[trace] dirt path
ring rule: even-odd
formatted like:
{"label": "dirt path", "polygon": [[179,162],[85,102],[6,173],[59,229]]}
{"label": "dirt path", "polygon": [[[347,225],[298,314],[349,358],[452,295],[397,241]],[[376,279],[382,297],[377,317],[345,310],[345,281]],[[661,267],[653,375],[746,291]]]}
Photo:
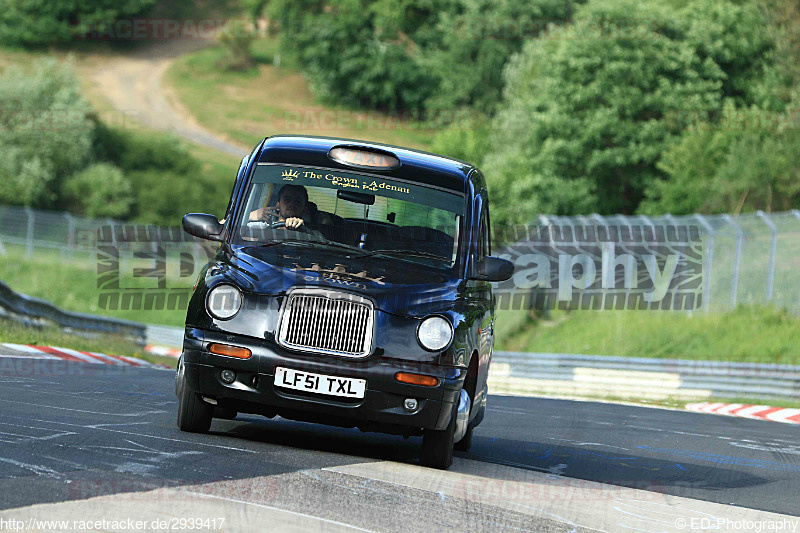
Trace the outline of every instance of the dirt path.
{"label": "dirt path", "polygon": [[155,43],[126,54],[121,54],[97,69],[92,75],[92,79],[101,89],[103,94],[117,110],[126,115],[136,117],[145,125],[154,129],[169,131],[192,142],[236,156],[241,157],[248,153],[251,149],[220,137],[199,126],[190,113],[182,109],[176,98],[170,94],[162,80],[165,73],[175,59],[181,55],[211,44],[210,40],[194,39],[192,40],[169,40]]}

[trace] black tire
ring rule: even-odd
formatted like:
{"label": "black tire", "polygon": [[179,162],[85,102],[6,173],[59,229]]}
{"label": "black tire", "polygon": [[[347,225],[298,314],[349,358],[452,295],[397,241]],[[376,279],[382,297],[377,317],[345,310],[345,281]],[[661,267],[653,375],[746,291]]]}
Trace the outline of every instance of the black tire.
{"label": "black tire", "polygon": [[181,431],[197,433],[206,433],[210,428],[213,412],[213,407],[202,400],[198,394],[188,389],[182,378],[179,387],[179,403],[177,419],[177,425]]}
{"label": "black tire", "polygon": [[470,423],[465,434],[460,441],[454,444],[454,449],[457,451],[466,452],[470,450],[472,443],[473,427]]}
{"label": "black tire", "polygon": [[238,412],[234,410],[221,407],[214,407],[213,412],[213,418],[217,418],[231,420],[235,419],[238,414]]}
{"label": "black tire", "polygon": [[451,466],[454,446],[454,434],[456,422],[456,407],[455,405],[451,417],[450,422],[445,430],[433,430],[427,429],[423,431],[423,438],[420,453],[420,461],[421,465],[433,468],[442,469],[447,469]]}

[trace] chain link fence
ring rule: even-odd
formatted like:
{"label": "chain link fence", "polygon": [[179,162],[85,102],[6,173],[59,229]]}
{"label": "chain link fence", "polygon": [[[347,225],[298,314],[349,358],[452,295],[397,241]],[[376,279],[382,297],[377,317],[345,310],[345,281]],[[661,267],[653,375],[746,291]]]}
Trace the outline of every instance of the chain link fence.
{"label": "chain link fence", "polygon": [[739,215],[704,215],[696,214],[684,216],[603,216],[597,215],[566,217],[541,215],[539,223],[543,225],[582,226],[639,226],[680,225],[698,227],[703,240],[703,311],[726,311],[742,304],[768,304],[783,307],[795,314],[800,314],[800,210],[786,212],[770,213],[761,212]]}
{"label": "chain link fence", "polygon": [[46,211],[20,207],[0,205],[0,257],[19,257],[30,258],[47,256],[78,264],[95,263],[98,258],[98,245],[110,245],[127,252],[155,251],[161,246],[168,245],[180,252],[191,254],[198,267],[207,261],[209,251],[216,248],[219,243],[211,243],[185,234],[180,227],[164,227],[149,225],[141,225],[109,219],[95,219],[75,216],[65,212]]}
{"label": "chain link fence", "polygon": [[[770,304],[786,308],[795,314],[800,314],[800,210],[786,212],[737,215],[639,216],[606,216],[594,215],[566,217],[541,215],[534,224],[564,226],[645,226],[668,225],[697,226],[703,239],[703,311],[725,311],[742,304]],[[204,264],[217,244],[189,237],[178,228],[161,228],[154,226],[136,226],[137,238],[119,238],[120,231],[108,231],[109,226],[118,229],[123,223],[109,219],[88,219],[61,212],[52,212],[12,206],[0,206],[0,264],[15,257],[31,258],[47,254],[55,260],[94,265],[98,260],[98,239],[105,234],[108,244],[120,250],[134,251],[149,250],[155,252],[167,242],[173,251],[181,254],[182,260],[192,257],[195,272]]]}

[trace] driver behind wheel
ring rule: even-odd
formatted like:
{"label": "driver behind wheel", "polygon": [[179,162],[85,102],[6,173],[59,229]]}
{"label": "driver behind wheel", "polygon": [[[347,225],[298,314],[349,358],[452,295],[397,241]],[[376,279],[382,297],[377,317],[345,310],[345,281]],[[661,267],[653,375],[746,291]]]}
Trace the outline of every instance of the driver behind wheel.
{"label": "driver behind wheel", "polygon": [[278,197],[278,201],[274,207],[266,206],[258,209],[250,213],[249,218],[250,221],[268,221],[270,217],[277,217],[277,221],[284,222],[287,229],[296,229],[303,225],[304,221],[302,217],[305,214],[308,203],[308,194],[306,188],[300,185],[285,185],[279,190]]}

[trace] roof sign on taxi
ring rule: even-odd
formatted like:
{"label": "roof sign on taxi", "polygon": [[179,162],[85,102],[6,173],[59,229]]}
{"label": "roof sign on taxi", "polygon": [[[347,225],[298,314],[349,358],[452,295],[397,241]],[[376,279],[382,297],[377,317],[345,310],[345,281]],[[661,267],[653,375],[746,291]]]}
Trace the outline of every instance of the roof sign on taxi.
{"label": "roof sign on taxi", "polygon": [[352,147],[338,146],[331,149],[329,154],[332,159],[342,164],[354,167],[365,168],[391,169],[399,166],[401,161],[395,156],[387,152],[377,151],[370,149],[361,149],[357,147]]}

